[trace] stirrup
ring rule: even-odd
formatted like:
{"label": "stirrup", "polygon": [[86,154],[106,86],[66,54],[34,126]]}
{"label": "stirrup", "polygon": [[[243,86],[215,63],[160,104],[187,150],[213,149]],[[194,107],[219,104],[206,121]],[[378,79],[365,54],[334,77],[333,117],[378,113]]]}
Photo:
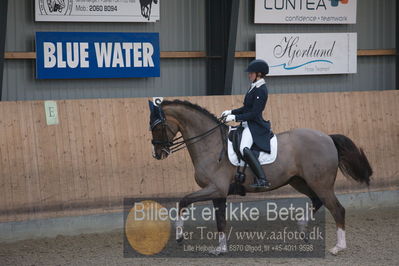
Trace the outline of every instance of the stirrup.
{"label": "stirrup", "polygon": [[260,179],[258,178],[256,182],[253,184],[248,185],[253,188],[270,188],[271,186],[270,182],[267,181],[267,179]]}

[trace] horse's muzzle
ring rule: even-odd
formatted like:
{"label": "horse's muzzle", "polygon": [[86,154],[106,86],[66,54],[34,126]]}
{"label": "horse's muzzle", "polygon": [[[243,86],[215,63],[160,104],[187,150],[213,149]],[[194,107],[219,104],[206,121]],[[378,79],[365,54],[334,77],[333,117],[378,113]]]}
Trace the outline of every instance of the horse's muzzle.
{"label": "horse's muzzle", "polygon": [[160,153],[155,152],[155,149],[154,149],[152,154],[153,158],[157,159],[158,160],[162,160],[167,158],[171,153],[169,149],[167,148],[162,148],[160,152]]}

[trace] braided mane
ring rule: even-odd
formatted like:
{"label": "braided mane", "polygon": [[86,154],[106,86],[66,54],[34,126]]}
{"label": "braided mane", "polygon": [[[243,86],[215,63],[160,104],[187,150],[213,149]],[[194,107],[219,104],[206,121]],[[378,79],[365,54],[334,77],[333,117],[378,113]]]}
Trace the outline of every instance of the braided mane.
{"label": "braided mane", "polygon": [[188,101],[175,100],[171,101],[166,100],[161,103],[161,107],[167,106],[170,105],[182,105],[187,107],[198,111],[208,117],[215,122],[219,124],[220,122],[216,116],[206,109],[196,104],[194,104]]}

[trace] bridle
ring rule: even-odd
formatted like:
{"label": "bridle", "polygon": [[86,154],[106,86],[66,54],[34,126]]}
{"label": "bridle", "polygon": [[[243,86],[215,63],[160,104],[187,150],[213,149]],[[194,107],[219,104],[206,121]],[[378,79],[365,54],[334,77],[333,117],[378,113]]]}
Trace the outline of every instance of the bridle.
{"label": "bridle", "polygon": [[169,131],[173,134],[175,134],[169,126],[167,125],[165,116],[160,106],[158,106],[159,110],[160,110],[159,114],[159,118],[152,122],[150,126],[151,131],[157,126],[162,126],[162,140],[156,140],[152,139],[151,142],[154,145],[161,145],[161,149],[169,155],[183,149],[188,147],[200,141],[204,138],[212,134],[216,129],[220,128],[221,135],[223,146],[219,160],[220,161],[223,155],[222,155],[225,149],[225,138],[222,127],[225,123],[222,118],[219,118],[219,123],[214,127],[196,136],[181,140],[184,137],[182,136],[175,138],[171,141],[168,138],[167,131]]}

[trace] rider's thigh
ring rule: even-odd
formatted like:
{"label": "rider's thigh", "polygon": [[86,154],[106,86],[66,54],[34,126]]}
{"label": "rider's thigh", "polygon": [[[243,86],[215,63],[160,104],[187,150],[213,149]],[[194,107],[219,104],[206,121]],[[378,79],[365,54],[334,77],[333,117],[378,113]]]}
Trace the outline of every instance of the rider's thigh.
{"label": "rider's thigh", "polygon": [[242,137],[240,145],[240,151],[243,156],[243,152],[244,148],[251,148],[253,141],[251,133],[249,127],[245,127],[243,131]]}

